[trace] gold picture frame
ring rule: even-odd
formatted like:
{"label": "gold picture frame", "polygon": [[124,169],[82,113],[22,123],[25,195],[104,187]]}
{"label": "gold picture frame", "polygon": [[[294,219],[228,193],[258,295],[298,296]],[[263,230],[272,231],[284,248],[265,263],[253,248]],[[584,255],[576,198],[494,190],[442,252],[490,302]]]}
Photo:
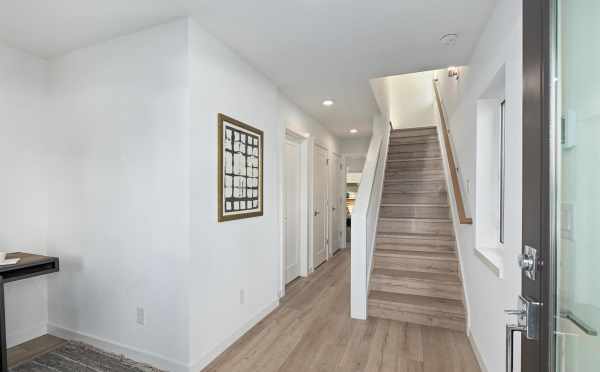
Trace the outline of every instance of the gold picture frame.
{"label": "gold picture frame", "polygon": [[219,112],[218,117],[218,221],[221,222],[262,216],[264,211],[264,200],[263,181],[264,175],[263,164],[264,135],[263,131]]}

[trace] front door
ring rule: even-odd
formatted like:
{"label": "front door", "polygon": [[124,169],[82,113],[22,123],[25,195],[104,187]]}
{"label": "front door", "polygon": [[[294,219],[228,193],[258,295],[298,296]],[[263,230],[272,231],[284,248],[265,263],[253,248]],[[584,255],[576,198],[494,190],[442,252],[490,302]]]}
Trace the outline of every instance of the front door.
{"label": "front door", "polygon": [[552,101],[555,120],[556,188],[556,276],[552,294],[555,300],[554,313],[555,324],[553,372],[577,372],[600,371],[600,275],[600,156],[600,76],[596,73],[600,63],[600,2],[596,0],[554,0],[556,27],[552,28],[553,44],[552,74],[556,80],[556,99]]}
{"label": "front door", "polygon": [[[522,220],[523,259],[522,292],[523,304],[517,310],[526,310],[527,303],[532,311],[528,314],[524,312],[515,323],[521,332],[521,370],[525,372],[549,372],[552,304],[550,299],[552,270],[549,264],[552,260],[550,221],[551,216],[550,205],[550,173],[551,168],[550,159],[550,135],[551,131],[550,110],[551,79],[549,75],[550,39],[549,34],[551,18],[550,11],[551,0],[523,0],[523,171]],[[512,372],[510,348],[507,344],[507,370]],[[512,337],[511,329],[507,326],[507,342]],[[525,329],[529,325],[533,331],[528,335]],[[523,319],[524,315],[529,315],[529,319]]]}
{"label": "front door", "polygon": [[526,372],[590,372],[600,370],[600,281],[596,272],[600,271],[600,182],[600,146],[600,76],[595,72],[600,63],[600,2],[596,0],[524,0],[524,69],[523,226],[524,258],[521,262],[524,269],[522,293],[525,300],[540,304],[537,319],[532,319],[539,332],[533,339],[524,335],[522,341],[522,370]]}

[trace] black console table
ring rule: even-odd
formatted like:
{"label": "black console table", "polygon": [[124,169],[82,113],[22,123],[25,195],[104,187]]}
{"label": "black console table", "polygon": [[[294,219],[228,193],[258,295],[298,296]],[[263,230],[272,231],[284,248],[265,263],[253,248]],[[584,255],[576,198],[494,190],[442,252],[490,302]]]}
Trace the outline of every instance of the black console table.
{"label": "black console table", "polygon": [[6,337],[5,308],[4,303],[4,284],[9,282],[16,281],[57,272],[59,271],[59,259],[54,257],[49,257],[24,253],[15,253],[7,255],[7,259],[21,258],[16,265],[0,266],[0,372],[8,372],[7,350]]}

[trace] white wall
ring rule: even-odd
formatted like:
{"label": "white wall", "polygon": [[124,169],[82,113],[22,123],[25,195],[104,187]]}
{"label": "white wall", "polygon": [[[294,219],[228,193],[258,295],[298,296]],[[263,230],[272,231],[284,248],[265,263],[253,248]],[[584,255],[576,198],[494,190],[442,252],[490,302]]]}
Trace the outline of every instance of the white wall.
{"label": "white wall", "polygon": [[[189,260],[189,109],[187,22],[177,21],[76,51],[51,61],[51,102],[54,116],[52,144],[55,155],[50,194],[49,254],[61,258],[61,272],[49,280],[49,323],[53,333],[70,337],[90,336],[94,342],[107,341],[106,347],[122,346],[129,356],[145,359],[170,370],[182,369],[189,358],[189,327],[188,274]],[[145,326],[136,324],[137,307],[145,308]]]}
{"label": "white wall", "polygon": [[347,172],[352,173],[362,173],[369,148],[371,137],[359,137],[357,138],[345,138],[340,140],[340,150],[344,157],[346,166]]}
{"label": "white wall", "polygon": [[307,136],[328,149],[330,154],[335,153],[341,154],[342,150],[341,141],[336,137],[320,123],[310,116],[305,113],[297,106],[291,102],[284,96],[280,94],[280,111],[281,121],[284,126],[284,133],[286,128],[298,134]]}
{"label": "white wall", "polygon": [[439,115],[437,115],[435,108],[434,93],[432,84],[434,71],[427,71],[386,77],[371,80],[371,86],[377,102],[381,111],[392,123],[395,129],[430,126],[439,124]]}
{"label": "white wall", "polygon": [[360,137],[356,138],[345,138],[340,140],[340,150],[342,154],[347,155],[359,155],[366,156],[369,148],[371,137]]}
{"label": "white wall", "polygon": [[[339,152],[338,140],[317,122],[287,100],[270,81],[231,50],[201,29],[194,21],[190,21],[191,85],[191,197],[191,304],[191,364],[195,371],[203,367],[278,304],[280,285],[282,189],[283,145],[286,127],[327,147],[330,154]],[[219,111],[265,131],[264,163],[265,167],[264,184],[265,190],[264,217],[217,223],[216,182],[206,182],[206,177],[217,173],[217,131],[216,118]],[[245,300],[241,304],[241,291]]]}
{"label": "white wall", "polygon": [[[326,145],[331,154],[341,152],[338,140],[320,124],[282,96],[276,86],[223,44],[202,30],[193,20],[182,19],[72,52],[47,62],[0,48],[0,87],[1,107],[13,121],[2,121],[2,152],[10,178],[0,186],[5,205],[15,205],[0,216],[7,228],[0,232],[0,242],[12,250],[27,248],[61,258],[61,272],[48,279],[31,280],[7,287],[9,343],[14,344],[44,333],[47,325],[51,333],[88,342],[171,371],[197,371],[278,304],[281,276],[281,207],[284,128],[309,135],[311,143]],[[265,209],[262,217],[217,224],[216,220],[217,113],[226,113],[265,131],[264,165]],[[144,308],[145,325],[136,324],[138,308]]]}
{"label": "white wall", "polygon": [[[460,69],[459,81],[447,78],[444,71],[439,72],[441,93],[450,118],[450,127],[455,155],[459,168],[464,191],[468,182],[473,183],[475,179],[475,142],[477,101],[490,85],[496,75],[504,66],[506,75],[507,126],[506,149],[507,158],[506,171],[506,239],[500,259],[496,264],[502,272],[502,277],[497,276],[475,253],[474,226],[463,225],[457,226],[457,237],[467,290],[470,332],[476,348],[489,372],[504,372],[505,362],[504,327],[507,321],[503,309],[514,308],[520,291],[520,273],[515,262],[517,255],[521,250],[521,234],[522,110],[522,2],[517,0],[504,0],[498,2],[467,67]],[[473,191],[476,185],[472,184],[466,198],[468,214],[472,213],[475,200]]]}
{"label": "white wall", "polygon": [[[47,217],[47,198],[46,147],[43,141],[52,124],[44,113],[45,103],[47,62],[43,60],[4,46],[0,46],[0,111],[2,115],[0,122],[0,168],[2,172],[2,180],[0,189],[0,250],[6,252],[20,251],[43,254],[46,252]],[[6,310],[7,342],[9,347],[45,333],[47,320],[47,295],[45,278],[36,278],[25,281],[6,284]]]}
{"label": "white wall", "polygon": [[390,129],[388,122],[380,115],[373,117],[372,126],[373,130],[364,168],[356,198],[356,202],[352,212],[351,251],[351,317],[355,319],[367,319],[367,311],[368,289],[373,254],[375,247],[375,238],[379,213],[379,204],[384,180]]}
{"label": "white wall", "polygon": [[[227,346],[242,332],[278,304],[280,269],[280,166],[283,144],[283,127],[279,111],[279,98],[277,90],[267,79],[220,42],[205,32],[192,21],[189,25],[191,62],[191,149],[191,268],[190,286],[191,290],[191,359],[196,371],[200,369]],[[264,216],[221,223],[217,221],[217,113],[226,114],[264,131]],[[241,303],[240,291],[244,291],[244,304]]]}

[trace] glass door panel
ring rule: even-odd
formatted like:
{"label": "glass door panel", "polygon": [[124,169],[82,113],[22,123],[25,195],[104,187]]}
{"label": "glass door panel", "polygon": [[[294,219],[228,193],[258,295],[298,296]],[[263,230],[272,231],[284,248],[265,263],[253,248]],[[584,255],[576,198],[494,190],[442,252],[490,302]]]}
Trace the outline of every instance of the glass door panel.
{"label": "glass door panel", "polygon": [[555,0],[555,57],[552,64],[556,79],[554,122],[556,130],[556,215],[556,284],[556,313],[555,362],[557,372],[591,372],[600,371],[600,265],[600,0]]}

